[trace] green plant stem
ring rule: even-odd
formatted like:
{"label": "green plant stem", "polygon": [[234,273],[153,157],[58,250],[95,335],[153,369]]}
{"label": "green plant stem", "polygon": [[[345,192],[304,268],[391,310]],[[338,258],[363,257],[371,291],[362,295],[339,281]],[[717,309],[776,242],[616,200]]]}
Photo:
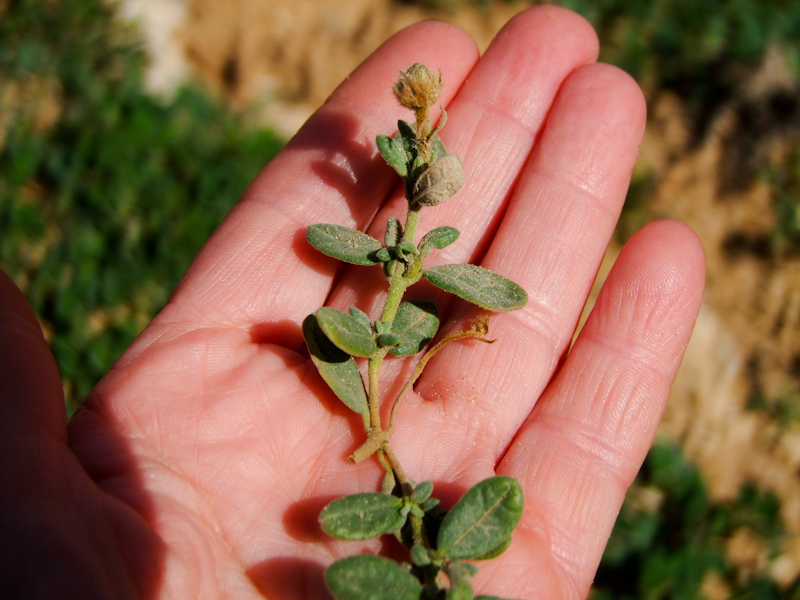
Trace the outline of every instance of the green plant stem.
{"label": "green plant stem", "polygon": [[383,453],[390,463],[397,479],[405,496],[410,496],[413,492],[413,485],[406,475],[395,454],[388,441],[383,446]]}
{"label": "green plant stem", "polygon": [[423,519],[410,513],[408,516],[411,524],[413,544],[419,545],[429,550],[431,549],[427,537],[424,526]]}
{"label": "green plant stem", "polygon": [[407,217],[402,241],[409,241],[413,243],[415,237],[420,215],[421,207],[417,206],[415,207],[410,207]]}
{"label": "green plant stem", "polygon": [[[369,430],[373,432],[378,432],[382,430],[380,416],[380,389],[379,385],[380,371],[383,359],[389,349],[382,349],[369,359],[368,366],[368,384],[369,392],[368,397],[369,413],[370,417]],[[406,290],[414,281],[401,276],[391,276],[386,300],[380,320],[385,323],[393,321]],[[409,241],[413,243],[418,225],[421,207],[409,208],[404,230],[403,241]]]}
{"label": "green plant stem", "polygon": [[374,356],[369,359],[368,366],[368,378],[369,388],[368,401],[370,420],[370,431],[382,431],[379,407],[380,394],[379,385],[379,376],[383,358],[385,355],[385,350],[379,350]]}

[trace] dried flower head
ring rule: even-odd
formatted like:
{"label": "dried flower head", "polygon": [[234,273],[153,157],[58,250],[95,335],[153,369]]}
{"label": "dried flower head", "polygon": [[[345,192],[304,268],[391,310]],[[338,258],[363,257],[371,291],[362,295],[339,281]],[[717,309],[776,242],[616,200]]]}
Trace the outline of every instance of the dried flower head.
{"label": "dried flower head", "polygon": [[436,103],[443,89],[443,81],[441,71],[437,77],[428,67],[420,63],[415,63],[408,70],[400,72],[400,77],[392,88],[401,105],[414,111],[424,110]]}

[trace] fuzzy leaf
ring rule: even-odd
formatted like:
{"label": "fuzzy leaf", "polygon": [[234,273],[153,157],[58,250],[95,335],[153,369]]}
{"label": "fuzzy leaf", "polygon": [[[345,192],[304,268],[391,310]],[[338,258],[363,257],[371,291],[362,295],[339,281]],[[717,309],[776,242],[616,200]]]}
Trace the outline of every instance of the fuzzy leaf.
{"label": "fuzzy leaf", "polygon": [[364,233],[347,227],[331,224],[316,224],[308,227],[306,233],[307,241],[318,250],[327,255],[349,263],[366,266],[371,266],[380,262],[374,254],[382,248],[379,241]]}
{"label": "fuzzy leaf", "polygon": [[341,559],[333,563],[325,572],[325,582],[332,595],[338,600],[418,600],[422,592],[422,587],[418,579],[402,566],[389,559],[377,556],[365,555],[357,555]]}
{"label": "fuzzy leaf", "polygon": [[313,361],[323,379],[340,400],[353,411],[362,414],[368,413],[368,402],[363,379],[353,357],[336,347],[327,337],[319,326],[316,316],[312,313],[303,322],[303,334],[309,349]]}
{"label": "fuzzy leaf", "polygon": [[363,493],[347,496],[337,499],[328,504],[320,513],[319,518],[321,528],[329,535],[337,539],[348,540],[364,540],[373,538],[385,533],[390,533],[399,530],[406,521],[406,517],[400,513],[400,509],[403,505],[403,501],[399,498],[381,493]]}
{"label": "fuzzy leaf", "polygon": [[511,533],[521,518],[524,501],[521,485],[513,478],[504,476],[495,476],[478,483],[469,490],[465,494],[447,514],[442,523],[437,536],[437,549],[442,556],[452,559],[467,559],[482,555],[499,546]]}
{"label": "fuzzy leaf", "polygon": [[428,566],[431,562],[430,557],[427,550],[422,546],[414,543],[410,551],[411,558],[413,563],[418,566]]}
{"label": "fuzzy leaf", "polygon": [[378,149],[386,162],[404,179],[407,175],[407,168],[408,158],[403,143],[390,137],[383,135],[378,135],[376,141]]}
{"label": "fuzzy leaf", "polygon": [[392,332],[400,337],[400,343],[389,351],[395,356],[411,356],[421,351],[435,335],[439,325],[438,313],[435,305],[432,301],[418,300],[413,300],[400,304],[392,325]]}
{"label": "fuzzy leaf", "polygon": [[340,310],[328,307],[324,307],[317,310],[315,314],[320,327],[327,337],[339,348],[350,355],[362,357],[368,357],[375,353],[377,347],[370,328],[365,328],[361,320]]}
{"label": "fuzzy leaf", "polygon": [[393,347],[398,345],[401,341],[400,337],[393,333],[385,333],[379,335],[377,339],[378,345],[383,348],[386,347]]}
{"label": "fuzzy leaf", "polygon": [[429,498],[420,504],[420,508],[425,512],[427,512],[438,506],[440,504],[440,500],[436,498]]}
{"label": "fuzzy leaf", "polygon": [[388,219],[384,239],[385,246],[390,247],[395,246],[400,242],[403,233],[401,224],[396,218],[392,217]]}
{"label": "fuzzy leaf", "polygon": [[457,229],[448,226],[444,226],[432,230],[425,234],[421,240],[419,246],[419,251],[423,257],[427,256],[434,248],[441,249],[453,243],[459,237],[460,233]]}
{"label": "fuzzy leaf", "polygon": [[414,143],[416,139],[416,130],[414,126],[402,120],[398,120],[398,134],[394,139],[401,142],[407,154],[412,160],[416,155],[416,149]]}
{"label": "fuzzy leaf", "polygon": [[372,324],[370,320],[368,315],[361,310],[356,307],[350,307],[349,310],[350,315],[358,321],[364,329],[371,332],[372,328]]}
{"label": "fuzzy leaf", "polygon": [[430,498],[434,487],[432,481],[423,481],[416,486],[410,497],[411,501],[417,504],[421,504]]}
{"label": "fuzzy leaf", "polygon": [[424,270],[423,275],[433,285],[460,297],[483,308],[495,311],[509,311],[521,308],[527,303],[527,294],[522,287],[508,279],[476,265],[464,264],[449,264]]}

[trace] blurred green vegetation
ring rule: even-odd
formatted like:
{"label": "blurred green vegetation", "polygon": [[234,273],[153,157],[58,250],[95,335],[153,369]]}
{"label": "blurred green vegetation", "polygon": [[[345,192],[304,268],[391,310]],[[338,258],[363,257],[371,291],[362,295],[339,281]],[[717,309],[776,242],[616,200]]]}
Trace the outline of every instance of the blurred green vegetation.
{"label": "blurred green vegetation", "polygon": [[702,586],[713,575],[727,588],[727,597],[758,600],[800,600],[800,581],[782,590],[763,573],[753,572],[731,563],[725,547],[734,535],[746,533],[769,559],[778,554],[786,534],[780,518],[780,501],[773,495],[764,493],[751,485],[744,485],[734,502],[714,502],[709,499],[704,482],[696,468],[682,457],[679,447],[658,443],[651,450],[619,515],[596,578],[594,600],[699,600],[704,597]]}
{"label": "blurred green vegetation", "polygon": [[[769,45],[780,45],[800,73],[800,2],[792,0],[527,0],[528,5],[555,4],[577,11],[593,24],[601,40],[601,60],[615,64],[628,72],[647,89],[671,89],[688,101],[699,119],[707,118],[710,111],[733,92],[743,70],[757,66]],[[495,4],[508,3],[513,0],[397,0],[431,9],[454,11],[468,5],[484,10]]]}
{"label": "blurred green vegetation", "polygon": [[788,153],[786,157],[777,165],[767,169],[767,178],[774,192],[774,201],[777,227],[773,233],[772,244],[778,254],[800,251],[800,144],[796,144]]}
{"label": "blurred green vegetation", "polygon": [[669,0],[561,0],[560,4],[582,14],[595,26],[603,42],[602,59],[615,64],[626,70],[647,88],[671,89],[690,102],[690,106],[701,113],[696,116],[702,117],[732,93],[745,68],[757,66],[769,45],[779,44],[790,57],[796,68],[800,69],[800,4],[794,0]]}
{"label": "blurred green vegetation", "polygon": [[5,4],[0,17],[0,122],[6,124],[0,157],[0,265],[21,287],[43,323],[64,380],[68,412],[72,413],[94,384],[161,307],[198,250],[257,173],[283,145],[270,131],[254,131],[198,89],[184,88],[170,102],[156,99],[143,92],[144,57],[130,33],[113,21],[110,7],[95,0],[44,1],[26,0]]}

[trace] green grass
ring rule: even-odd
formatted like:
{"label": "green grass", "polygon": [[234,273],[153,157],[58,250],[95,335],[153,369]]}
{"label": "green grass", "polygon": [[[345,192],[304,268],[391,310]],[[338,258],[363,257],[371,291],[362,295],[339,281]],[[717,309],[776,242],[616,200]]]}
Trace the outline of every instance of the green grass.
{"label": "green grass", "polygon": [[713,502],[708,496],[705,484],[696,468],[683,458],[678,447],[662,444],[653,447],[619,515],[596,578],[594,600],[701,600],[701,584],[712,572],[728,585],[732,598],[775,599],[800,599],[800,581],[783,590],[763,574],[743,574],[730,563],[726,553],[726,543],[735,532],[745,529],[763,544],[769,556],[778,554],[786,535],[780,516],[780,502],[774,495],[763,492],[751,484],[743,486],[737,498],[730,502]]}

